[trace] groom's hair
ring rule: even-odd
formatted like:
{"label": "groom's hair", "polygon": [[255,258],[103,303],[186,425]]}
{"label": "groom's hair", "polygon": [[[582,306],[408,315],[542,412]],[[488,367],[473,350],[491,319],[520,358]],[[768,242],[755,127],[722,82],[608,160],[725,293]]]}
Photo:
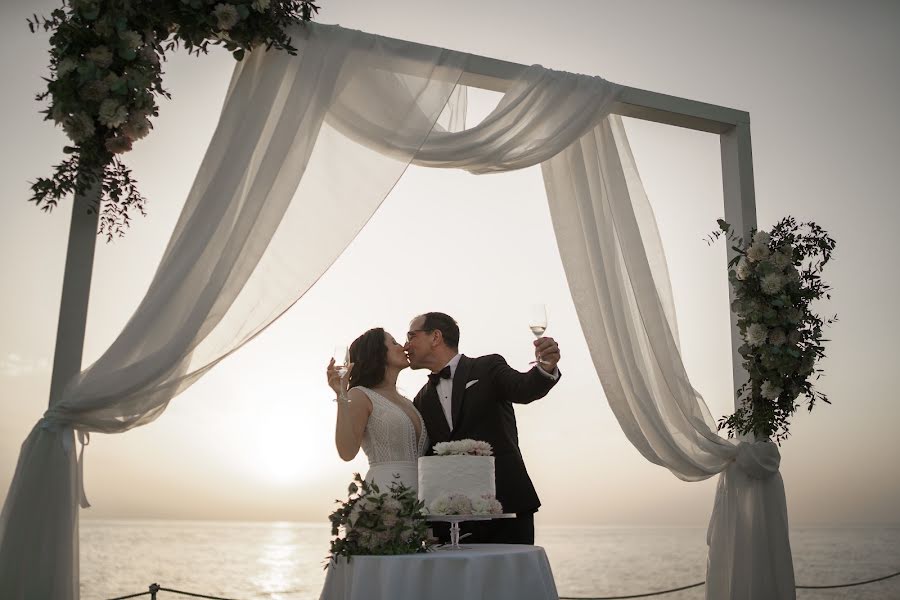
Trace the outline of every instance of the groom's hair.
{"label": "groom's hair", "polygon": [[384,380],[387,363],[387,348],[385,342],[385,330],[379,327],[368,330],[354,341],[349,348],[349,359],[353,366],[349,374],[349,387],[363,386],[371,388],[378,385]]}
{"label": "groom's hair", "polygon": [[425,319],[421,329],[428,331],[438,330],[441,331],[444,342],[450,348],[454,350],[458,350],[460,335],[458,324],[454,319],[445,313],[437,312],[428,312],[423,315]]}

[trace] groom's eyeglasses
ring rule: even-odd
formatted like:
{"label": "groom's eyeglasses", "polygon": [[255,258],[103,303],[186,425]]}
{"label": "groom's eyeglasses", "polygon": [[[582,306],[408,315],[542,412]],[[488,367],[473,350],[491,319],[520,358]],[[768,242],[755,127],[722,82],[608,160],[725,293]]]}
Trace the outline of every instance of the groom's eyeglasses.
{"label": "groom's eyeglasses", "polygon": [[408,342],[412,340],[418,332],[424,332],[435,331],[432,329],[415,329],[417,330],[412,330],[407,333],[406,338]]}

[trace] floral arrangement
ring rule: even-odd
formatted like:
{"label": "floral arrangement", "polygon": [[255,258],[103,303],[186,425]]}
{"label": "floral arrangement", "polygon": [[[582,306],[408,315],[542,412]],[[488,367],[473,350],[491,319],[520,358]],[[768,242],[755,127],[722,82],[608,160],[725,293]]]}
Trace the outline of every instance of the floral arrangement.
{"label": "floral arrangement", "polygon": [[432,543],[423,511],[424,506],[413,489],[398,482],[392,483],[388,492],[382,492],[376,484],[367,482],[356,473],[348,489],[349,498],[346,502],[337,501],[339,506],[329,517],[334,538],[331,542],[330,557],[332,561],[341,556],[349,558],[354,555],[393,555],[426,552]]}
{"label": "floral arrangement", "polygon": [[727,222],[718,220],[719,229],[710,235],[710,243],[724,233],[736,255],[728,263],[728,278],[733,291],[732,311],[737,315],[737,324],[744,343],[738,349],[750,379],[736,391],[742,404],[733,415],[719,419],[718,428],[728,430],[729,437],[753,433],[757,439],[770,439],[778,443],[789,437],[789,419],[799,407],[796,399],[804,397],[810,412],[818,401],[830,403],[826,395],[814,389],[812,381],[820,377],[823,371],[817,368],[818,362],[825,357],[823,328],[837,321],[837,316],[823,320],[813,309],[812,303],[823,298],[830,299],[830,286],[824,283],[821,275],[835,248],[835,241],[820,227],[812,222],[799,223],[791,216],[775,224],[771,231],[753,230],[749,242],[737,236]]}
{"label": "floral arrangement", "polygon": [[285,29],[294,23],[309,21],[319,9],[314,0],[153,0],[132,2],[116,0],[63,0],[63,5],[45,17],[34,16],[28,20],[30,31],[50,31],[50,74],[45,91],[37,95],[37,101],[48,101],[44,117],[62,127],[71,143],[62,149],[67,158],[55,166],[53,176],[34,181],[30,200],[44,210],[52,210],[65,195],[86,193],[95,186],[99,187],[101,207],[100,231],[111,240],[113,234],[122,235],[135,210],[145,215],[146,200],[140,193],[131,172],[119,158],[132,149],[134,143],[147,136],[152,128],[152,118],[158,116],[157,96],[171,97],[163,87],[161,65],[166,53],[183,45],[191,54],[207,53],[209,45],[219,45],[231,52],[236,60],[242,60],[246,51],[262,45],[297,54]]}
{"label": "floral arrangement", "polygon": [[460,455],[481,456],[492,456],[492,446],[487,442],[468,439],[454,441],[442,442],[435,444],[433,448],[434,454],[440,456]]}
{"label": "floral arrangement", "polygon": [[474,498],[461,494],[441,494],[427,508],[429,514],[440,515],[479,515],[502,514],[503,510],[501,503],[494,496],[486,495]]}

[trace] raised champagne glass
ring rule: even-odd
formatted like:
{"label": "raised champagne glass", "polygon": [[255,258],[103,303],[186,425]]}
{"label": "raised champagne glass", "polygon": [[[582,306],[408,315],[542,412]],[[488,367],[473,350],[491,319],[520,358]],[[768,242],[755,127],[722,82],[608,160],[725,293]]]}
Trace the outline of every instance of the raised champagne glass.
{"label": "raised champagne glass", "polygon": [[335,346],[332,358],[333,358],[335,363],[334,367],[340,378],[342,383],[339,399],[343,400],[350,401],[343,388],[343,381],[349,372],[349,351],[347,346]]}
{"label": "raised champagne glass", "polygon": [[[546,304],[535,304],[530,306],[529,317],[529,328],[537,340],[544,335],[548,325],[548,313]],[[528,364],[536,364],[539,362],[544,365],[548,363],[539,357],[539,361],[534,361]]]}

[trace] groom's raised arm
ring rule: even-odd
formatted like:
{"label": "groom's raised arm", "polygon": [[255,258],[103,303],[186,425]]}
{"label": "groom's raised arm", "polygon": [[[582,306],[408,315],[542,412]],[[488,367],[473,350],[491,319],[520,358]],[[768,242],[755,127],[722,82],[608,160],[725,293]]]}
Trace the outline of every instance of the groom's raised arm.
{"label": "groom's raised arm", "polygon": [[540,371],[537,365],[525,373],[516,370],[509,366],[503,357],[499,355],[491,355],[483,358],[488,361],[487,369],[495,385],[500,391],[502,400],[512,403],[526,404],[544,397],[557,382],[561,373],[556,369],[557,376],[555,379]]}

